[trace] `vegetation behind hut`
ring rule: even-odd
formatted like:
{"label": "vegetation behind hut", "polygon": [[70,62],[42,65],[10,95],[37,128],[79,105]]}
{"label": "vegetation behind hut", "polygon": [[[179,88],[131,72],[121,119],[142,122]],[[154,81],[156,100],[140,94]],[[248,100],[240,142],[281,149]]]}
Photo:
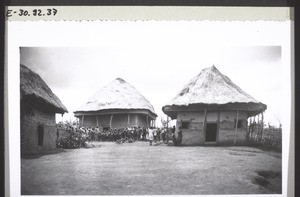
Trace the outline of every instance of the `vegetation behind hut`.
{"label": "vegetation behind hut", "polygon": [[64,136],[57,141],[57,146],[58,148],[71,149],[82,148],[86,147],[87,137],[84,133],[77,129],[68,129],[64,132]]}
{"label": "vegetation behind hut", "polygon": [[250,122],[248,130],[248,139],[249,145],[263,147],[261,148],[271,149],[280,152],[282,151],[282,127],[277,127],[269,125],[266,128],[262,120],[257,123],[255,122]]}

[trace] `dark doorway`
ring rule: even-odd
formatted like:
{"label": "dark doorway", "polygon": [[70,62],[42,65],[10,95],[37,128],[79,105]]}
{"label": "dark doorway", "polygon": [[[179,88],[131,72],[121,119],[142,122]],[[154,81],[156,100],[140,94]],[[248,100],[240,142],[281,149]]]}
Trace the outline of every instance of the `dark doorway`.
{"label": "dark doorway", "polygon": [[40,125],[38,127],[38,144],[39,146],[43,146],[44,138],[44,127]]}
{"label": "dark doorway", "polygon": [[207,123],[206,125],[205,142],[216,142],[217,132],[217,123]]}

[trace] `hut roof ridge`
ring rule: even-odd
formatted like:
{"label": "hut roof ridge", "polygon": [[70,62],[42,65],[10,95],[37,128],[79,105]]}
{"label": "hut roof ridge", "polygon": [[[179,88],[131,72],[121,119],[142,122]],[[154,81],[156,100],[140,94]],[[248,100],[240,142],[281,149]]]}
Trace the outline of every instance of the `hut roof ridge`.
{"label": "hut roof ridge", "polygon": [[204,104],[215,104],[238,103],[259,103],[258,101],[244,91],[238,86],[231,81],[226,75],[223,75],[214,65],[204,69],[196,76],[190,80],[176,96],[176,97],[171,100],[167,105],[178,105],[185,106],[191,104],[195,104],[199,103]]}

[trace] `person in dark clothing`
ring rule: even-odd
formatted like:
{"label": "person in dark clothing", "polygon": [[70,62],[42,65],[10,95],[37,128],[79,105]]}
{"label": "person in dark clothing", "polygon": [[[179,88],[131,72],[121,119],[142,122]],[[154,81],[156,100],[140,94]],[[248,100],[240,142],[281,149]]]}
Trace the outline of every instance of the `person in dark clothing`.
{"label": "person in dark clothing", "polygon": [[176,128],[175,127],[174,125],[171,131],[172,131],[172,134],[175,133]]}
{"label": "person in dark clothing", "polygon": [[172,137],[174,145],[177,146],[181,144],[183,135],[182,136],[182,131],[183,130],[179,129],[178,134],[176,139],[175,132],[174,132],[172,136],[174,137]]}
{"label": "person in dark clothing", "polygon": [[182,134],[182,130],[180,129],[178,133],[177,145],[180,145],[181,144],[183,135]]}
{"label": "person in dark clothing", "polygon": [[58,128],[56,133],[57,137],[57,141],[59,137],[59,130]]}
{"label": "person in dark clothing", "polygon": [[159,143],[161,139],[160,134],[161,136],[161,131],[158,127],[157,132],[157,140]]}
{"label": "person in dark clothing", "polygon": [[164,144],[166,140],[166,129],[162,129],[161,134],[161,136],[162,138]]}
{"label": "person in dark clothing", "polygon": [[147,132],[146,127],[144,127],[142,133],[142,140],[145,141],[146,139]]}
{"label": "person in dark clothing", "polygon": [[59,140],[59,129],[57,129],[56,136],[57,136],[56,143],[57,144]]}

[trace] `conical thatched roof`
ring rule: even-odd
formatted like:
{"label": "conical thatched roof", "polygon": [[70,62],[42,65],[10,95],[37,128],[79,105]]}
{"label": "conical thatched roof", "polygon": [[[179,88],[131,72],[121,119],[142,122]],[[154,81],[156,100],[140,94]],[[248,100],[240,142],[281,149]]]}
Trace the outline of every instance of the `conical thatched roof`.
{"label": "conical thatched roof", "polygon": [[102,88],[97,92],[90,98],[88,100],[85,104],[75,111],[74,113],[79,112],[85,112],[98,111],[114,109],[144,109],[150,111],[151,115],[157,116],[152,105],[150,103],[135,87],[128,83],[124,79],[118,78],[113,81],[107,85]]}
{"label": "conical thatched roof", "polygon": [[202,106],[199,108],[206,108],[210,106],[221,109],[224,107],[236,109],[242,108],[243,110],[247,110],[251,111],[255,114],[265,110],[266,106],[258,101],[248,94],[235,84],[226,76],[221,73],[215,66],[213,66],[202,70],[199,75],[195,76],[189,83],[185,85],[183,89],[179,92],[175,98],[170,101],[167,105],[163,107],[163,111],[168,114],[168,110],[173,110],[177,107],[185,107],[192,106],[190,107]]}
{"label": "conical thatched roof", "polygon": [[22,99],[26,99],[36,105],[40,105],[41,108],[47,108],[57,113],[61,113],[68,112],[66,107],[64,106],[60,100],[51,90],[39,75],[23,65],[20,65],[20,81],[21,95]]}

